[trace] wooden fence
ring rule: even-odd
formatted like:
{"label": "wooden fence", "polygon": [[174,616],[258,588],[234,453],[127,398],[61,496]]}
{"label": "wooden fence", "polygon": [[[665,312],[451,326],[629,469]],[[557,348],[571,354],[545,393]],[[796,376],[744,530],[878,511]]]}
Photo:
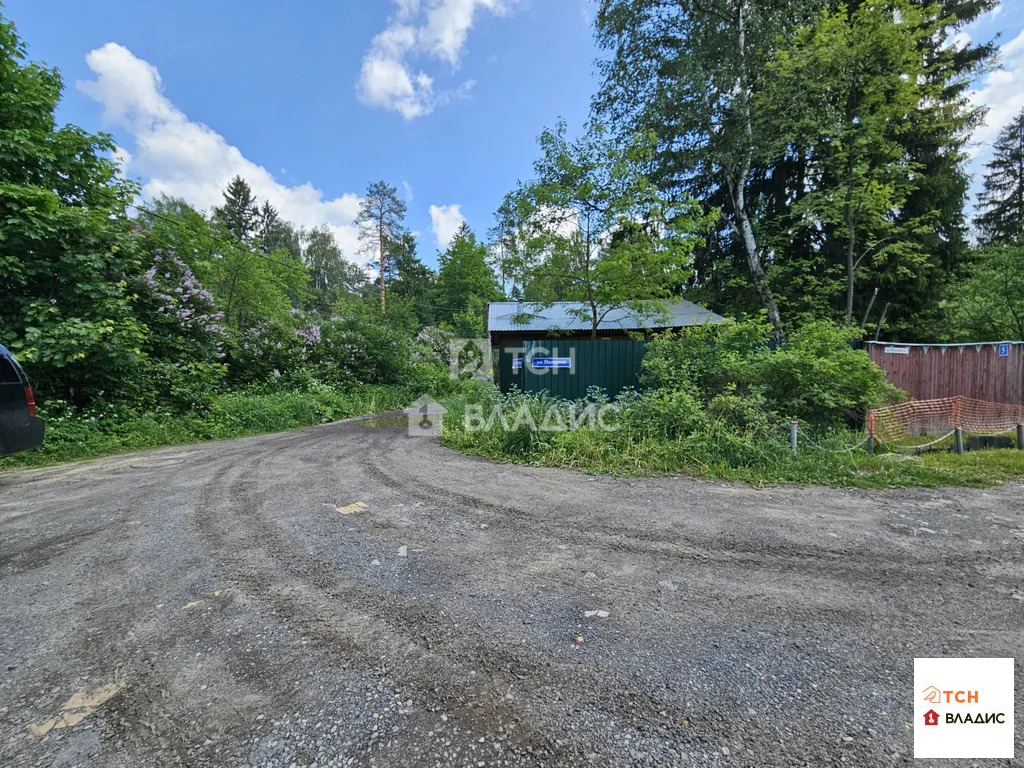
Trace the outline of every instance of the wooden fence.
{"label": "wooden fence", "polygon": [[907,392],[915,401],[961,396],[998,403],[1024,404],[1024,341],[1005,341],[967,344],[899,344],[883,342],[866,342],[865,346],[871,358],[886,374],[889,381]]}

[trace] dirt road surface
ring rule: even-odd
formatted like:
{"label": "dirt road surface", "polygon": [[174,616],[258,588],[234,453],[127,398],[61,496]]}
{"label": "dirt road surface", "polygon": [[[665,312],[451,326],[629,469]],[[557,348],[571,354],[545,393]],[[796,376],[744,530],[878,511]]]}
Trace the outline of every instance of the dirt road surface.
{"label": "dirt road surface", "polygon": [[292,765],[383,766],[866,766],[911,764],[914,656],[1017,656],[1017,764],[1023,756],[1020,660],[1024,637],[1024,487],[867,492],[809,488],[757,489],[677,478],[621,479],[491,463],[452,452],[431,439],[411,438],[387,419],[110,458],[75,465],[0,475],[0,766]]}

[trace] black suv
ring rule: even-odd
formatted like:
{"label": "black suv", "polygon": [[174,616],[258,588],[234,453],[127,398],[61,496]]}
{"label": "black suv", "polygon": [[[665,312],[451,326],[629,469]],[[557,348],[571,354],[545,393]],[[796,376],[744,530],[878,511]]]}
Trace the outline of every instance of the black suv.
{"label": "black suv", "polygon": [[17,452],[35,449],[42,444],[44,437],[44,421],[36,416],[36,406],[31,386],[25,373],[15,358],[7,349],[0,345],[0,458]]}

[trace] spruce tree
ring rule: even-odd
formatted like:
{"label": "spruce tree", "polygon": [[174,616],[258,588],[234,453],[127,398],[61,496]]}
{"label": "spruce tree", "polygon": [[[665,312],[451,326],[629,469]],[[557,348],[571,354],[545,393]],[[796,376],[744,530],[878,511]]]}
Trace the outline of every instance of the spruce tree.
{"label": "spruce tree", "polygon": [[994,145],[994,158],[987,164],[982,190],[979,196],[979,207],[982,211],[976,220],[980,240],[986,244],[1012,244],[1024,242],[1024,109],[1000,133]]}
{"label": "spruce tree", "polygon": [[243,242],[251,242],[258,230],[260,222],[260,212],[258,203],[248,183],[239,176],[235,176],[223,193],[224,205],[214,208],[214,216],[230,233]]}

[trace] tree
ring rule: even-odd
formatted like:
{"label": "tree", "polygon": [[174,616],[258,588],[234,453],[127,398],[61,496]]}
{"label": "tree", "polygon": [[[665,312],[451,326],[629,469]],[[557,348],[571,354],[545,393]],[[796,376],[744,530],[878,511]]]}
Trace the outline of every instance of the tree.
{"label": "tree", "polygon": [[[845,254],[839,241],[795,208],[801,199],[831,181],[819,173],[818,146],[788,145],[783,153],[765,152],[766,145],[778,145],[779,128],[771,114],[758,114],[759,95],[771,82],[766,73],[778,47],[790,47],[797,30],[814,25],[822,11],[862,5],[821,0],[758,3],[741,0],[602,0],[594,31],[607,56],[600,66],[604,81],[594,100],[595,112],[623,138],[648,130],[659,137],[657,160],[648,175],[668,197],[692,197],[723,213],[722,221],[695,251],[692,289],[720,313],[743,314],[765,306],[747,244],[737,233],[736,193],[743,187],[729,181],[750,157],[743,200],[765,279],[788,326],[816,317],[845,315],[845,296],[836,293],[837,281],[845,275]],[[930,96],[907,115],[897,141],[908,164],[920,169],[908,182],[904,203],[894,217],[903,241],[927,259],[918,270],[893,272],[881,286],[863,279],[856,295],[854,317],[861,316],[880,286],[891,326],[921,338],[937,331],[935,314],[945,282],[968,253],[963,212],[969,180],[964,167],[964,145],[983,112],[969,100],[967,91],[996,51],[991,42],[961,42],[963,27],[994,6],[995,0],[940,0],[935,4],[912,0],[909,5],[946,23],[930,38],[917,41]],[[746,131],[746,114],[757,130]]]}
{"label": "tree", "polygon": [[458,326],[465,327],[468,323],[461,314],[477,315],[482,319],[485,315],[488,302],[499,300],[501,296],[496,275],[488,262],[487,246],[477,241],[476,236],[464,222],[457,231],[445,251],[439,255],[439,267],[436,284],[435,295],[440,313],[450,324],[459,315]]}
{"label": "tree", "polygon": [[899,215],[912,189],[912,178],[922,170],[910,160],[899,140],[917,106],[938,96],[936,84],[927,78],[921,48],[945,23],[908,3],[869,0],[855,7],[841,6],[834,11],[823,11],[814,24],[799,29],[767,66],[766,79],[756,110],[766,135],[774,131],[777,140],[766,143],[764,150],[775,156],[797,147],[814,148],[809,191],[792,206],[793,213],[841,244],[845,269],[845,323],[852,325],[858,275],[869,277],[875,284],[899,274],[915,274],[927,261],[909,232],[927,226],[928,212],[911,222],[901,221]]}
{"label": "tree", "polygon": [[355,221],[359,228],[359,237],[361,245],[361,252],[376,261],[381,309],[386,312],[386,284],[391,267],[393,249],[403,240],[406,205],[398,196],[396,188],[382,181],[370,184]]}
{"label": "tree", "polygon": [[0,226],[0,339],[21,357],[42,397],[64,397],[82,405],[101,390],[114,390],[140,358],[146,328],[136,319],[128,279],[139,271],[138,253],[131,238],[132,223],[125,211],[138,189],[120,177],[115,163],[109,159],[115,147],[110,136],[92,134],[72,125],[58,127],[54,115],[64,87],[58,71],[26,61],[26,51],[12,24],[0,16]]}
{"label": "tree", "polygon": [[256,238],[262,251],[268,254],[278,251],[285,252],[290,258],[300,261],[302,254],[300,235],[290,224],[282,219],[275,207],[271,205],[269,201],[265,201],[259,211],[256,232]]}
{"label": "tree", "polygon": [[[935,337],[944,322],[937,307],[949,281],[962,263],[971,258],[965,209],[971,179],[966,169],[965,147],[973,128],[981,123],[986,108],[971,102],[968,92],[994,59],[997,49],[994,40],[974,41],[972,35],[962,33],[966,26],[997,5],[997,0],[939,0],[935,3],[914,1],[924,9],[937,9],[937,16],[947,23],[922,44],[925,74],[932,96],[908,116],[899,140],[910,162],[920,169],[912,180],[911,189],[898,218],[902,224],[928,216],[929,226],[917,228],[909,236],[928,260],[914,275],[902,275],[892,281],[884,302],[891,305],[889,325],[895,335],[922,340]],[[871,298],[862,294],[861,301]]]}
{"label": "tree", "polygon": [[304,251],[304,260],[310,272],[311,290],[314,307],[324,313],[337,301],[347,296],[357,296],[362,294],[366,286],[366,276],[358,266],[345,259],[330,229],[324,226],[301,232],[301,240]]}
{"label": "tree", "polygon": [[1002,129],[993,147],[993,159],[987,164],[982,190],[979,196],[979,207],[982,211],[975,221],[981,241],[987,244],[1007,244],[1024,242],[1024,109],[1009,124]]}
{"label": "tree", "polygon": [[149,205],[139,218],[141,231],[138,237],[139,246],[146,253],[164,251],[175,254],[189,266],[198,281],[213,293],[218,309],[224,313],[226,324],[236,331],[289,316],[289,310],[303,301],[308,291],[309,277],[304,265],[289,258],[286,252],[281,251],[265,254],[253,244],[242,242],[231,235],[219,221],[211,221],[180,199],[162,198]]}
{"label": "tree", "polygon": [[602,0],[595,22],[598,44],[612,55],[599,65],[605,80],[594,102],[599,115],[610,124],[619,126],[623,137],[652,131],[661,141],[662,187],[674,186],[685,198],[710,199],[707,193],[713,189],[723,192],[722,214],[742,247],[750,277],[761,304],[778,336],[783,321],[766,270],[766,253],[758,238],[755,217],[757,202],[751,195],[758,143],[754,130],[754,103],[775,38],[798,23],[803,3],[759,3],[748,0]]}
{"label": "tree", "polygon": [[690,257],[709,221],[695,201],[676,202],[664,199],[643,172],[653,157],[654,139],[648,135],[635,138],[625,149],[613,145],[602,126],[592,123],[582,138],[570,142],[566,137],[566,125],[562,122],[540,135],[541,157],[534,165],[536,178],[522,185],[506,199],[503,209],[517,212],[515,228],[524,244],[525,292],[529,299],[531,283],[539,278],[548,285],[556,285],[559,293],[540,299],[544,304],[560,299],[582,302],[586,308],[573,312],[590,325],[592,338],[596,338],[601,321],[614,309],[627,308],[636,313],[657,314],[662,308],[661,302],[682,284],[689,272]]}
{"label": "tree", "polygon": [[261,219],[258,203],[248,183],[239,176],[235,176],[223,193],[224,205],[214,208],[214,218],[221,223],[229,233],[241,241],[248,243],[253,240],[259,228]]}
{"label": "tree", "polygon": [[977,253],[974,262],[966,269],[964,277],[950,285],[943,306],[946,313],[950,341],[970,341],[1016,339],[1024,339],[1024,243],[1019,242],[1011,244],[987,246]]}
{"label": "tree", "polygon": [[416,256],[417,249],[416,238],[412,233],[404,232],[397,243],[391,244],[391,261],[390,280],[388,288],[393,296],[411,303],[416,316],[421,327],[429,325],[434,321],[435,311],[433,304],[433,295],[436,276],[432,270]]}

